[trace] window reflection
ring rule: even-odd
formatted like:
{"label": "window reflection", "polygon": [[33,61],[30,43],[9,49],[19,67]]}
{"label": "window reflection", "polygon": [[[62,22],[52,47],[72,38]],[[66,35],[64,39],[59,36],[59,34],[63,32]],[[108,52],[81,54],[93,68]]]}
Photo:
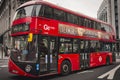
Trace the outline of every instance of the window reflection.
{"label": "window reflection", "polygon": [[32,42],[28,42],[27,40],[27,36],[19,36],[17,37],[13,37],[13,49],[11,53],[11,58],[15,61],[36,61],[37,57],[37,46],[36,42],[37,42],[36,36],[35,35]]}
{"label": "window reflection", "polygon": [[60,43],[59,52],[62,53],[71,53],[72,51],[72,39],[60,38]]}
{"label": "window reflection", "polygon": [[14,18],[17,19],[29,16],[32,16],[32,13],[34,5],[30,5],[32,6],[28,6],[18,9],[16,12],[16,14]]}

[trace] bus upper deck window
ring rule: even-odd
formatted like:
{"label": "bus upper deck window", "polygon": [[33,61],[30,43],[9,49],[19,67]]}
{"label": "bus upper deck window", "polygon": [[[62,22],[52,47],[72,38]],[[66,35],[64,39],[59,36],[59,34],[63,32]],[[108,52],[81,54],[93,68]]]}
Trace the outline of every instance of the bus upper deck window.
{"label": "bus upper deck window", "polygon": [[33,7],[35,6],[31,5],[29,6],[23,7],[18,9],[15,14],[16,14],[14,17],[14,19],[17,19],[25,17],[32,16]]}
{"label": "bus upper deck window", "polygon": [[45,6],[44,9],[44,15],[43,16],[47,18],[52,18],[53,16],[53,9],[51,7]]}

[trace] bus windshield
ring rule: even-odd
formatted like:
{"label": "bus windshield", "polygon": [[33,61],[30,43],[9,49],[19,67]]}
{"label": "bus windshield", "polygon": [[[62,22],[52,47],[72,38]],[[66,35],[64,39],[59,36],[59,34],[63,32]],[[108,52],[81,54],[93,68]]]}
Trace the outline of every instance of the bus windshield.
{"label": "bus windshield", "polygon": [[30,16],[36,16],[41,15],[42,12],[41,7],[42,9],[42,5],[28,5],[30,6],[26,6],[18,9],[17,10],[13,19],[14,20],[21,18],[27,17]]}
{"label": "bus windshield", "polygon": [[28,36],[19,36],[17,37],[13,37],[13,43],[12,41],[13,48],[11,52],[11,58],[15,61],[36,61],[37,57],[37,47],[36,43],[37,39],[36,41],[36,36],[33,37],[33,41],[32,42],[28,42],[27,39]]}
{"label": "bus windshield", "polygon": [[32,12],[33,12],[34,5],[30,5],[30,6],[23,7],[17,10],[14,17],[14,20],[25,17],[30,16],[32,16]]}

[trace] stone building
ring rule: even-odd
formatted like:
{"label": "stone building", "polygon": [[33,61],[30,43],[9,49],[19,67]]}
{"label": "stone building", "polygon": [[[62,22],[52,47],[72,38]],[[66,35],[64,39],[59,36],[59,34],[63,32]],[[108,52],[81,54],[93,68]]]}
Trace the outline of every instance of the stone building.
{"label": "stone building", "polygon": [[[15,14],[15,10],[19,7],[18,6],[27,1],[30,1],[28,0],[0,0],[0,34],[2,34],[5,30],[9,29],[14,15]],[[11,42],[10,35],[9,37],[10,32],[4,35],[4,45],[8,46],[9,47]],[[5,55],[8,55],[4,53],[4,51],[3,46],[0,46],[0,59],[5,57]]]}
{"label": "stone building", "polygon": [[103,1],[99,9],[97,14],[97,18],[106,22],[110,23],[113,27],[116,33],[117,47],[117,51],[120,52],[120,0],[103,0]]}

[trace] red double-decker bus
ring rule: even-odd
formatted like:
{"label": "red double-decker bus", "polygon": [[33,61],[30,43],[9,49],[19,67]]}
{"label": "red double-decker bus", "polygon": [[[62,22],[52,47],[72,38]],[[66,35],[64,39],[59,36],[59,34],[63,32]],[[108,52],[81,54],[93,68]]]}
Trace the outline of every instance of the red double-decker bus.
{"label": "red double-decker bus", "polygon": [[12,26],[11,36],[12,38],[12,48],[10,57],[9,62],[9,72],[19,75],[25,76],[36,77],[37,77],[54,74],[61,74],[65,75],[70,73],[72,71],[80,70],[99,66],[103,65],[107,65],[113,63],[115,60],[115,34],[114,30],[111,25],[108,24],[99,20],[89,17],[79,13],[66,9],[51,3],[39,0],[37,1],[33,1],[27,2],[20,6],[16,11],[16,12]]}

